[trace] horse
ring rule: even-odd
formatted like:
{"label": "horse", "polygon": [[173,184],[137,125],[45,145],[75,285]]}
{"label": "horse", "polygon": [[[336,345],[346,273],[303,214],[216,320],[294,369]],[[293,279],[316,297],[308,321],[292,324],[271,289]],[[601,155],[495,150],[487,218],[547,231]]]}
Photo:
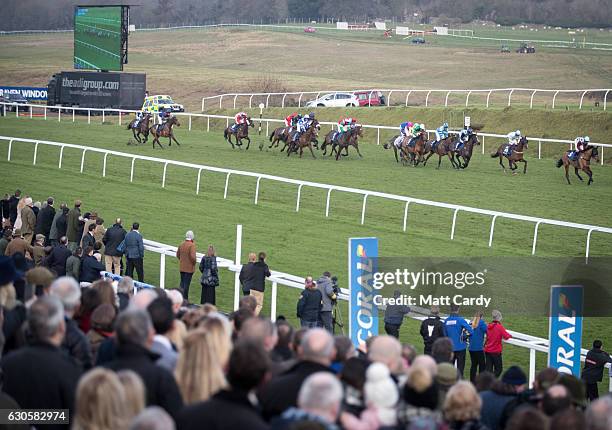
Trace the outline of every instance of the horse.
{"label": "horse", "polygon": [[299,148],[299,156],[301,159],[303,152],[303,148],[307,146],[310,150],[313,158],[316,158],[312,146],[314,137],[315,139],[318,134],[320,127],[319,123],[315,118],[312,122],[309,128],[299,137],[297,141],[289,140],[287,152],[287,157],[293,152],[297,153]]}
{"label": "horse", "polygon": [[506,169],[503,163],[503,158],[506,157],[509,163],[509,167],[514,174],[516,174],[517,164],[519,161],[524,163],[524,174],[526,174],[527,166],[527,161],[523,157],[524,149],[528,149],[528,142],[527,138],[523,136],[520,140],[516,147],[516,149],[512,149],[511,155],[504,155],[504,148],[509,144],[503,144],[498,147],[497,151],[490,154],[493,159],[499,157],[499,163],[502,168],[506,173]]}
{"label": "horse", "polygon": [[429,153],[423,162],[424,167],[426,165],[428,160],[436,153],[439,157],[438,165],[435,169],[440,169],[441,161],[442,157],[446,155],[449,159],[453,167],[457,168],[456,163],[452,154],[453,151],[452,146],[453,144],[451,135],[440,141],[435,147],[432,151],[432,145],[434,141],[427,142],[425,145],[425,153]]}
{"label": "horse", "polygon": [[[127,126],[127,130],[133,130],[133,135],[135,139],[138,143],[146,143],[148,139],[149,131],[149,124],[151,117],[151,113],[146,113],[141,119],[137,126],[135,126],[137,119],[133,119]],[[144,136],[144,140],[141,140],[140,136]]]}
{"label": "horse", "polygon": [[241,139],[247,139],[247,145],[246,150],[248,150],[250,145],[251,140],[248,136],[248,128],[250,127],[254,128],[254,123],[251,119],[251,117],[247,117],[246,122],[238,125],[235,131],[230,126],[224,129],[224,137],[227,142],[231,145],[233,150],[235,148],[234,144],[231,139],[233,135],[236,139],[236,146],[241,147],[242,145]]}
{"label": "horse", "polygon": [[[409,163],[408,157],[415,168],[422,160],[424,155],[425,137],[425,132],[423,131],[413,138],[406,136],[402,141],[400,149],[400,156],[402,160],[403,164]],[[410,140],[414,140],[414,144],[410,145]],[[418,153],[418,159],[416,158]]]}
{"label": "horse", "polygon": [[[343,148],[346,152],[345,156],[348,156],[348,146],[354,146],[360,158],[364,158],[363,157],[359,150],[358,143],[358,138],[363,136],[363,130],[361,125],[357,125],[349,130],[346,134],[348,135],[346,139],[340,140],[335,144],[337,144],[336,153],[336,161],[338,161]],[[334,147],[332,143],[332,152],[333,154]]]}
{"label": "horse", "polygon": [[[285,144],[281,151],[282,153],[287,145],[287,140],[289,136],[289,132],[291,129],[291,127],[278,127],[270,134],[269,139],[271,144],[268,149],[279,146],[279,142],[284,142]],[[262,145],[260,149],[264,146]]]}
{"label": "horse", "polygon": [[179,146],[181,145],[174,136],[172,127],[175,125],[178,127],[180,126],[177,116],[171,116],[166,123],[164,123],[158,131],[158,126],[154,125],[149,128],[149,132],[153,135],[153,148],[155,148],[155,142],[163,149],[163,147],[159,141],[160,137],[169,137],[169,145],[170,147],[173,140]]}
{"label": "horse", "polygon": [[[460,168],[464,169],[468,167],[472,154],[474,145],[481,145],[477,137],[476,133],[471,133],[468,138],[468,141],[464,143],[464,144],[460,150],[453,149],[452,154],[452,158],[456,157],[456,168]],[[461,163],[460,157],[463,158],[464,163]]]}
{"label": "horse", "polygon": [[597,147],[588,145],[584,152],[578,154],[578,158],[574,160],[569,159],[569,154],[572,151],[566,151],[560,159],[556,162],[556,167],[559,168],[563,165],[565,169],[565,175],[568,185],[571,185],[569,177],[569,166],[572,165],[575,170],[575,175],[583,182],[583,178],[579,175],[578,169],[582,169],[589,177],[588,186],[593,182],[593,174],[590,168],[590,161],[592,157],[597,162],[599,159]]}
{"label": "horse", "polygon": [[401,135],[396,135],[390,139],[387,143],[383,144],[383,148],[386,150],[392,147],[393,148],[396,161],[397,162],[399,163],[398,152],[398,148],[395,144],[395,143],[399,138],[400,140]]}

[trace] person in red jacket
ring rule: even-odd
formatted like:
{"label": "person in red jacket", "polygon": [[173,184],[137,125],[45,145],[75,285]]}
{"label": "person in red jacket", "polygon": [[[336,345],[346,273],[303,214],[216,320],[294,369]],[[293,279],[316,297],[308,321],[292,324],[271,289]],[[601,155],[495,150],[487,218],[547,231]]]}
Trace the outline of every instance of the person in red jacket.
{"label": "person in red jacket", "polygon": [[502,339],[507,340],[512,337],[506,330],[501,323],[502,315],[499,310],[492,310],[492,322],[488,324],[487,329],[485,347],[484,345],[486,371],[491,372],[498,378],[501,374],[503,369],[502,354]]}

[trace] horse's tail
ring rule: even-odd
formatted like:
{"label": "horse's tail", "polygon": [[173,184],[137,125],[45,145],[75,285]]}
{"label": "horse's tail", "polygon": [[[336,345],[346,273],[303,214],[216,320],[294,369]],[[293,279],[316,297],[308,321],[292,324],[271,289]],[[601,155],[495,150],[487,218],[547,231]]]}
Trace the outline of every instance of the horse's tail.
{"label": "horse's tail", "polygon": [[227,127],[224,131],[224,137],[226,141],[228,138],[228,130]]}
{"label": "horse's tail", "polygon": [[272,132],[269,137],[269,141],[272,142],[274,136],[276,131],[272,131]]}
{"label": "horse's tail", "polygon": [[385,150],[389,149],[389,143],[385,143],[384,145],[383,143],[383,147]]}
{"label": "horse's tail", "polygon": [[556,163],[556,167],[559,168],[563,165],[563,160],[561,157]]}
{"label": "horse's tail", "polygon": [[495,152],[490,154],[491,158],[496,158],[500,156],[499,153],[500,152]]}
{"label": "horse's tail", "polygon": [[132,122],[130,122],[127,126],[127,128],[125,129],[130,130],[132,126]]}

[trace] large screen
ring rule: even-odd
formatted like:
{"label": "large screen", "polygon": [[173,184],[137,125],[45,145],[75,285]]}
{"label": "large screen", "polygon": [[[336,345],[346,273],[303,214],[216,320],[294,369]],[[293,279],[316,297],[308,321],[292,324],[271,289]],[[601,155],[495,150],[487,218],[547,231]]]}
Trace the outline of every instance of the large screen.
{"label": "large screen", "polygon": [[86,6],[77,6],[75,10],[74,25],[74,69],[81,69],[115,71],[123,70],[122,37],[124,27],[122,23],[123,15],[121,6],[90,7]]}

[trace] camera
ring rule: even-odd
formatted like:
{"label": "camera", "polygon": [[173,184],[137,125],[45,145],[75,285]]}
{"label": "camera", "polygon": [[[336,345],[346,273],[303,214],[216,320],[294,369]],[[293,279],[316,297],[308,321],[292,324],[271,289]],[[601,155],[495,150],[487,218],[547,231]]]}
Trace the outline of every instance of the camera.
{"label": "camera", "polygon": [[338,277],[336,276],[331,277],[331,278],[333,293],[332,297],[331,297],[333,304],[336,304],[338,295],[340,290],[338,284]]}

